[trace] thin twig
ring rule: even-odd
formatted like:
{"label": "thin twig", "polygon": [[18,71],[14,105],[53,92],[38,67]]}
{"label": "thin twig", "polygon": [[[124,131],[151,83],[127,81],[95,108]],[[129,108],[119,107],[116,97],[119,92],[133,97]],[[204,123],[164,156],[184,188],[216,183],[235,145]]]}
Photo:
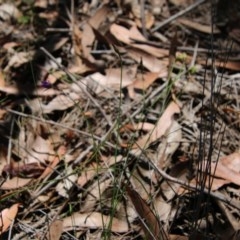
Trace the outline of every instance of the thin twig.
{"label": "thin twig", "polygon": [[200,0],[198,1],[193,4],[189,6],[183,10],[170,17],[164,21],[162,22],[150,31],[152,32],[152,33],[158,30],[164,26],[170,23],[180,17],[189,12],[198,6],[206,1],[207,0]]}
{"label": "thin twig", "polygon": [[66,33],[70,32],[70,29],[68,28],[47,28],[46,31],[49,32],[55,32],[55,33],[59,32],[63,33],[68,32]]}
{"label": "thin twig", "polygon": [[146,23],[145,14],[145,10],[144,12],[145,8],[145,0],[141,0],[140,2],[141,10],[141,17],[142,31],[143,35],[147,38]]}

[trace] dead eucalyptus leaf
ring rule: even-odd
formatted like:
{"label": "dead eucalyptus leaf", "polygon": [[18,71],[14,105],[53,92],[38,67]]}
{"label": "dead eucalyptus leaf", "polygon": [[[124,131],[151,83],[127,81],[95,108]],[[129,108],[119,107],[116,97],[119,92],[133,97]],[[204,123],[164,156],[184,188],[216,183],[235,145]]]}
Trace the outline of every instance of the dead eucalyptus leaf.
{"label": "dead eucalyptus leaf", "polygon": [[63,222],[60,220],[56,220],[52,222],[50,226],[49,233],[49,240],[59,240],[61,237],[63,229]]}
{"label": "dead eucalyptus leaf", "polygon": [[163,229],[161,225],[159,218],[158,220],[157,218],[148,205],[135,190],[130,187],[126,186],[126,190],[141,220],[140,222],[145,234],[146,238],[146,239],[153,240],[157,239],[161,240],[168,239],[167,235]]}
{"label": "dead eucalyptus leaf", "polygon": [[[210,182],[212,183],[211,186],[211,190],[216,190],[226,184],[233,183],[239,186],[240,186],[240,153],[236,152],[226,156],[220,158],[218,162],[211,163],[211,174],[213,178]],[[206,161],[202,163],[207,165]],[[209,181],[206,181],[207,185]],[[209,189],[209,186],[205,186],[208,187]]]}
{"label": "dead eucalyptus leaf", "polygon": [[149,72],[145,73],[147,74],[142,74],[139,76],[137,78],[131,85],[133,86],[133,88],[137,89],[146,90],[158,77],[159,73]]}
{"label": "dead eucalyptus leaf", "polygon": [[66,231],[72,230],[78,228],[102,229],[109,229],[113,232],[116,232],[121,233],[129,231],[128,224],[126,221],[122,221],[114,217],[104,215],[104,214],[97,212],[92,212],[90,213],[75,213],[70,216],[63,219],[63,230]]}
{"label": "dead eucalyptus leaf", "polygon": [[[145,45],[144,43],[146,40],[144,36],[140,33],[136,26],[133,26],[129,29],[126,28],[122,26],[118,25],[114,23],[114,24],[111,25],[110,30],[110,31],[115,38],[124,43],[131,46],[144,51],[154,56],[159,57],[163,57],[167,55],[168,55],[168,51],[164,49],[162,49],[148,45],[147,42]],[[142,44],[138,44],[133,41],[137,41],[135,40],[143,42]]]}
{"label": "dead eucalyptus leaf", "polygon": [[[158,77],[162,77],[167,76],[167,64],[167,60],[163,59],[159,60],[158,58],[143,51],[139,49],[129,49],[128,52],[129,56],[139,63],[140,64],[141,64],[145,67],[151,72],[160,72],[160,73],[161,76]],[[164,72],[166,75],[163,75]]]}
{"label": "dead eucalyptus leaf", "polygon": [[175,102],[171,102],[166,109],[162,115],[159,119],[154,129],[150,132],[141,138],[134,144],[133,148],[146,149],[149,145],[151,143],[155,141],[165,134],[165,133],[169,127],[170,127],[173,120],[173,115],[180,112],[180,108],[179,107]]}
{"label": "dead eucalyptus leaf", "polygon": [[11,225],[15,218],[18,212],[19,203],[17,203],[13,205],[9,208],[7,208],[2,211],[1,210],[0,217],[0,235],[8,230],[9,226]]}

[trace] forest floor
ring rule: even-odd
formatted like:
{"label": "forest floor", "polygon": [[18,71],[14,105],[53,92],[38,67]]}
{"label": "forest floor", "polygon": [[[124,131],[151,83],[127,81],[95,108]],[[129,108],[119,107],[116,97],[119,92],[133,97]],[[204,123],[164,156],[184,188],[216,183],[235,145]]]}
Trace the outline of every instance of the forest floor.
{"label": "forest floor", "polygon": [[217,7],[208,1],[181,0],[85,1],[37,0],[19,0],[15,1],[0,1],[0,115],[0,239],[42,239],[55,240],[64,239],[154,239],[158,240],[211,239],[239,239],[240,220],[240,129],[239,118],[240,106],[239,45],[214,25],[212,19],[218,19]]}

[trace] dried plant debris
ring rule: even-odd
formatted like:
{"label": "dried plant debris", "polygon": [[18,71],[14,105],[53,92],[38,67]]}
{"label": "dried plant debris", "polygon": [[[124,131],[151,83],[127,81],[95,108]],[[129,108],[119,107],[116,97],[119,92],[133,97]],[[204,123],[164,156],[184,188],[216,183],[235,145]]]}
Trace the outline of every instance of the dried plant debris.
{"label": "dried plant debris", "polygon": [[238,239],[239,231],[240,141],[239,108],[240,80],[239,41],[238,37],[239,1],[230,2],[222,0],[206,1],[175,0],[103,1],[45,1],[20,1],[0,1],[0,122],[0,235],[2,239],[149,239]]}

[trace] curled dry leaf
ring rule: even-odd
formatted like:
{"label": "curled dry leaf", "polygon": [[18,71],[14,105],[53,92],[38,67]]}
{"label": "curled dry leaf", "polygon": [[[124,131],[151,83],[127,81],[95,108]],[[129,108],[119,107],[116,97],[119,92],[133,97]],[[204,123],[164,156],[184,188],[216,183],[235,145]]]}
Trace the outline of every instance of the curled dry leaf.
{"label": "curled dry leaf", "polygon": [[63,230],[65,231],[72,230],[78,228],[102,229],[109,229],[113,232],[116,232],[121,233],[126,232],[129,230],[127,221],[122,221],[114,217],[108,216],[105,215],[97,212],[92,212],[94,213],[75,213],[70,216],[63,219]]}
{"label": "curled dry leaf", "polygon": [[17,203],[13,205],[9,208],[4,209],[0,214],[0,235],[5,232],[7,231],[7,230],[14,220],[18,212],[19,203]]}

